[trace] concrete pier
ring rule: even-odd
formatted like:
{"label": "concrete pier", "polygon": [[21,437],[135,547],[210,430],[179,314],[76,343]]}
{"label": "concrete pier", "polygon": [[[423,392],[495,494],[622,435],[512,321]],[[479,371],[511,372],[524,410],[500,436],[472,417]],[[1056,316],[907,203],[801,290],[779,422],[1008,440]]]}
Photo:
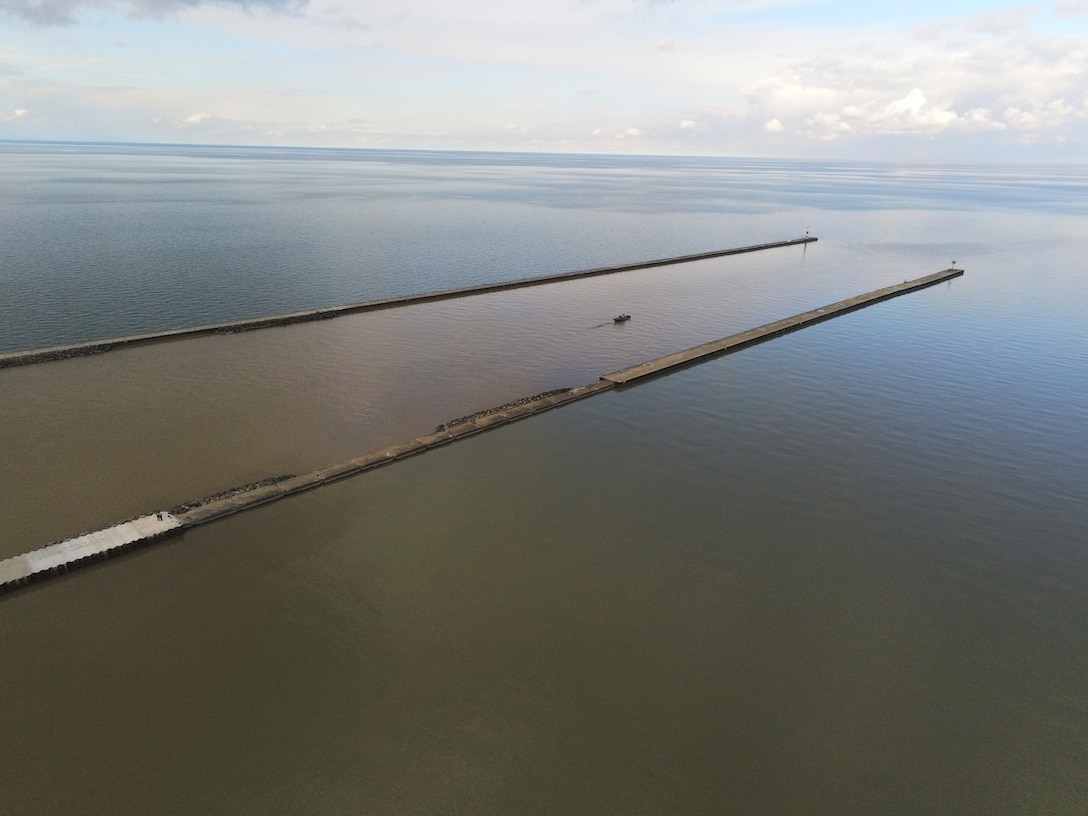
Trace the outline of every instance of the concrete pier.
{"label": "concrete pier", "polygon": [[602,379],[621,385],[666,373],[670,371],[762,342],[882,301],[925,288],[962,275],[964,270],[950,268],[937,273],[854,297],[796,315],[695,347],[646,362],[606,375]]}
{"label": "concrete pier", "polygon": [[111,527],[45,546],[22,555],[0,561],[0,588],[18,586],[55,574],[62,573],[85,563],[106,558],[126,550],[153,542],[180,531],[182,525],[178,519],[168,513],[161,512],[130,520]]}
{"label": "concrete pier", "polygon": [[960,276],[964,270],[948,269],[928,276],[870,292],[602,376],[597,382],[576,388],[558,389],[515,401],[440,425],[433,433],[306,474],[275,477],[227,491],[51,545],[0,562],[0,592],[179,533],[184,530],[376,468],[625,385],[637,383],[727,353],[741,349],[862,308]]}
{"label": "concrete pier", "polygon": [[620,265],[593,268],[530,278],[451,289],[242,320],[210,324],[188,328],[140,334],[94,341],[0,354],[0,368],[33,364],[96,354],[124,347],[216,334],[233,333],[333,318],[340,316],[497,292],[696,261],[811,243],[819,239],[813,236],[801,238],[671,257]]}

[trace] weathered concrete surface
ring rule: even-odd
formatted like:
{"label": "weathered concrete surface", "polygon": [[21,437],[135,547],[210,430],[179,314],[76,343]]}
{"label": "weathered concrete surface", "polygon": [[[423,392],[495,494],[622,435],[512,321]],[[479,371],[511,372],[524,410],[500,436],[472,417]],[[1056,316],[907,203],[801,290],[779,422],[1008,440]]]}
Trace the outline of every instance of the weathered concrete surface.
{"label": "weathered concrete surface", "polygon": [[620,386],[658,375],[720,355],[732,352],[897,296],[918,290],[962,275],[964,270],[946,269],[941,272],[857,296],[685,350],[652,360],[606,375],[602,379]]}
{"label": "weathered concrete surface", "polygon": [[472,286],[407,296],[383,299],[243,320],[223,322],[188,328],[126,336],[82,343],[0,354],[0,368],[33,364],[101,353],[123,347],[190,338],[204,335],[240,332],[333,318],[344,315],[457,298],[663,266],[803,244],[817,241],[817,237],[807,236],[802,238],[672,257],[620,265],[587,269],[497,283]]}
{"label": "weathered concrete surface", "polygon": [[743,348],[858,309],[962,275],[964,270],[948,269],[938,273],[848,299],[609,374],[589,385],[546,392],[443,424],[431,434],[303,475],[275,477],[220,493],[161,512],[0,561],[0,592],[179,532],[190,527],[220,519],[337,480],[382,467],[393,462],[616,388]]}
{"label": "weathered concrete surface", "polygon": [[169,513],[158,513],[130,520],[111,527],[45,546],[31,552],[0,561],[0,589],[29,583],[59,572],[64,572],[78,565],[108,557],[116,552],[144,545],[179,532],[182,526],[178,519]]}

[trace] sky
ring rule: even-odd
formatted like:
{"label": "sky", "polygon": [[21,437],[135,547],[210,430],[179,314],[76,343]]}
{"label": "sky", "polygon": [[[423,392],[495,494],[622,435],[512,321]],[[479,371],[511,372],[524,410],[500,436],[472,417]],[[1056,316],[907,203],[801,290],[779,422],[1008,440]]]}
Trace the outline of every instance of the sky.
{"label": "sky", "polygon": [[970,0],[506,0],[0,0],[0,139],[524,151],[886,160],[1088,162],[1088,0],[1011,4]]}

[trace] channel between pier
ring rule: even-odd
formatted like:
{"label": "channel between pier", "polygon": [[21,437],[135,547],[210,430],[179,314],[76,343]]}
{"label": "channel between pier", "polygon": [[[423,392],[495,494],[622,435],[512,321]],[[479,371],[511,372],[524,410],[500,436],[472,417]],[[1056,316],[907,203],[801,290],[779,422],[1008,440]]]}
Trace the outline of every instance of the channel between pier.
{"label": "channel between pier", "polygon": [[100,530],[55,543],[0,562],[0,593],[181,533],[187,529],[414,456],[474,435],[623,386],[629,386],[796,331],[867,306],[944,282],[963,275],[963,270],[954,268],[877,290],[604,375],[597,382],[578,387],[553,390],[442,424],[433,433],[306,474],[277,476],[134,519]]}
{"label": "channel between pier", "polygon": [[806,244],[818,241],[817,236],[806,236],[802,238],[724,249],[611,266],[599,267],[535,277],[355,303],[248,319],[64,345],[0,354],[0,368],[35,364],[97,354],[126,347],[177,340],[209,335],[235,333],[335,318],[341,316],[544,285],[620,273]]}

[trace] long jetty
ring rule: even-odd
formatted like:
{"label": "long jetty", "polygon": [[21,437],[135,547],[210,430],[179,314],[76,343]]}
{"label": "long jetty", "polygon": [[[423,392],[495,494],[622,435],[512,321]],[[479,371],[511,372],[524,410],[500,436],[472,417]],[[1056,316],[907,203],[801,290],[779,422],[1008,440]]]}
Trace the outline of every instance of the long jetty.
{"label": "long jetty", "polygon": [[717,356],[739,350],[895,297],[940,283],[963,274],[962,270],[951,268],[931,275],[887,287],[808,311],[714,341],[655,359],[606,375],[602,379],[621,385],[655,376]]}
{"label": "long jetty", "polygon": [[558,389],[522,399],[442,424],[433,433],[306,474],[277,476],[99,530],[49,545],[0,562],[0,592],[13,589],[180,533],[184,530],[392,463],[531,416],[620,387],[638,383],[796,331],[800,329],[892,298],[947,281],[964,274],[962,269],[950,269],[860,295],[602,376],[597,382],[580,387]]}
{"label": "long jetty", "polygon": [[34,364],[97,354],[120,348],[218,334],[236,333],[299,323],[330,319],[341,316],[498,292],[697,261],[812,243],[819,238],[807,235],[802,238],[704,252],[611,266],[591,268],[554,274],[368,301],[261,317],[148,333],[0,354],[0,368]]}

